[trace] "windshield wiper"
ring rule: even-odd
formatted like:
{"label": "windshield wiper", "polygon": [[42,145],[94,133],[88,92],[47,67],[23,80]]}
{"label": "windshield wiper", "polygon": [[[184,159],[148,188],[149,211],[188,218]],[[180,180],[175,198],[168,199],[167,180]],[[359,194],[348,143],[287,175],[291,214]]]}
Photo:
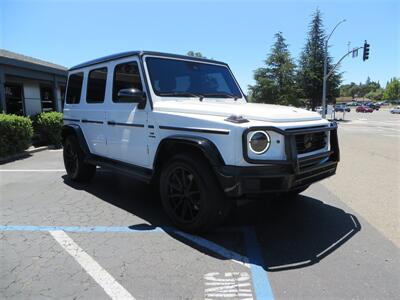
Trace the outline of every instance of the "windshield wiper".
{"label": "windshield wiper", "polygon": [[191,93],[189,92],[163,92],[158,94],[161,96],[167,96],[184,97],[194,97],[199,98],[200,101],[202,101],[204,97],[204,95]]}
{"label": "windshield wiper", "polygon": [[225,98],[233,98],[236,102],[236,100],[241,97],[239,97],[235,95],[229,93],[222,92],[218,93],[208,93],[204,94],[204,97],[208,97]]}

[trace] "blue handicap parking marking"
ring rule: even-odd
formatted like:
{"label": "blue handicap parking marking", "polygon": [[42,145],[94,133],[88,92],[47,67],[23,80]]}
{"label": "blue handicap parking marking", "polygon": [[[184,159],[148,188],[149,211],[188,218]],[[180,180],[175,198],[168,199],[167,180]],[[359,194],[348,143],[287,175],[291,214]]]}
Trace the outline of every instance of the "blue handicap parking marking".
{"label": "blue handicap parking marking", "polygon": [[81,233],[111,233],[109,232],[120,233],[160,233],[164,232],[177,234],[204,248],[221,255],[226,258],[247,264],[250,268],[254,291],[256,299],[274,299],[272,289],[269,281],[267,272],[263,268],[263,260],[262,255],[254,229],[249,227],[238,228],[244,236],[245,240],[247,257],[243,256],[206,239],[177,230],[171,227],[155,227],[148,225],[143,225],[127,227],[109,226],[91,226],[87,227],[83,226],[41,226],[19,225],[0,225],[0,231],[25,231],[40,232],[59,231]]}

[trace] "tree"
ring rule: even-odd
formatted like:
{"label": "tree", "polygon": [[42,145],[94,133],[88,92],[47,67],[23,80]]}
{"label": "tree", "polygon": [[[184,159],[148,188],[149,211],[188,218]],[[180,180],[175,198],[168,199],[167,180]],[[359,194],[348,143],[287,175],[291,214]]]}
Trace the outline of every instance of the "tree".
{"label": "tree", "polygon": [[249,97],[251,102],[262,103],[273,103],[270,99],[276,99],[277,95],[277,91],[276,87],[273,82],[268,76],[268,72],[266,68],[258,68],[254,73],[254,78],[256,82],[255,86],[249,86]]}
{"label": "tree", "polygon": [[383,91],[381,88],[379,81],[378,82],[372,81],[369,76],[364,85],[360,82],[357,86],[353,81],[349,84],[345,84],[340,86],[340,96],[345,97],[349,97],[350,95],[353,99],[356,97],[364,97],[364,96],[370,99],[380,100],[382,96],[381,96]]}
{"label": "tree", "polygon": [[387,85],[384,94],[384,99],[387,100],[399,100],[400,98],[400,80],[396,78],[392,78],[388,84]]}
{"label": "tree", "polygon": [[382,100],[384,95],[384,90],[382,89],[378,89],[374,91],[371,91],[365,95],[366,98],[377,101],[378,100]]}
{"label": "tree", "polygon": [[282,32],[275,33],[275,42],[271,49],[271,52],[265,61],[266,66],[258,69],[254,73],[254,78],[257,83],[253,86],[249,86],[251,97],[251,101],[256,102],[289,105],[297,105],[298,103],[296,92],[295,79],[295,65],[289,52],[288,47],[282,34]]}
{"label": "tree", "polygon": [[359,86],[357,85],[353,82],[349,83],[351,84],[345,84],[340,86],[340,96],[343,97],[352,97],[353,99],[358,95],[359,91]]}
{"label": "tree", "polygon": [[[300,57],[299,64],[298,75],[297,75],[299,87],[303,94],[302,96],[309,100],[309,104],[313,110],[316,106],[321,105],[323,80],[323,68],[324,60],[325,34],[321,16],[321,12],[317,9],[313,16],[312,20],[309,27],[308,37]],[[341,74],[334,71],[327,81],[327,97],[328,101],[333,102],[338,95],[339,97],[339,87],[341,80]],[[327,60],[328,64],[327,73],[333,68],[332,59],[328,54]]]}

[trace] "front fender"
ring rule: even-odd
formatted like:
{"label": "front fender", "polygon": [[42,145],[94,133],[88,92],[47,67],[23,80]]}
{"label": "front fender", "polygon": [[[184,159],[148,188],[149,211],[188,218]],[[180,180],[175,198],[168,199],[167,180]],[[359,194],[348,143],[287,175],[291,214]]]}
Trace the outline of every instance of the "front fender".
{"label": "front fender", "polygon": [[208,160],[213,167],[226,165],[221,154],[218,149],[213,142],[206,138],[199,136],[175,135],[166,138],[161,141],[156,152],[156,154],[154,162],[157,163],[159,157],[163,150],[178,144],[181,145],[185,145],[195,147],[200,150],[203,154]]}

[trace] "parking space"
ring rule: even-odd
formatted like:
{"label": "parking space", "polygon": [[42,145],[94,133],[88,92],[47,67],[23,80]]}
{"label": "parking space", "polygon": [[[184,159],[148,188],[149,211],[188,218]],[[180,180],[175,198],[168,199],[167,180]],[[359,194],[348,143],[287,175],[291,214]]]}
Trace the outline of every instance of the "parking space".
{"label": "parking space", "polygon": [[343,113],[337,113],[337,119],[344,119],[344,122],[341,122],[341,128],[343,131],[356,132],[363,134],[371,134],[371,132],[379,134],[379,136],[384,138],[388,137],[395,138],[400,138],[400,120],[399,115],[391,114],[387,108],[383,108],[379,111],[375,111],[372,113],[356,113],[353,107],[350,113],[346,112],[343,116]]}
{"label": "parking space", "polygon": [[[250,263],[246,253],[247,243],[257,250],[256,240],[246,241],[243,228],[229,228],[210,234],[207,238],[190,235],[173,229],[162,212],[160,204],[149,186],[134,182],[129,178],[122,177],[100,169],[94,181],[88,186],[76,184],[68,181],[63,170],[60,150],[35,153],[32,157],[2,166],[0,173],[2,188],[2,225],[0,229],[2,236],[2,278],[1,282],[2,298],[29,297],[35,298],[48,297],[59,298],[75,296],[85,298],[104,298],[106,294],[115,299],[125,299],[127,295],[139,299],[174,299],[182,297],[192,299],[223,296],[241,299],[253,298],[256,292],[253,287],[252,271],[263,284],[257,292],[262,295],[268,285],[266,274],[256,274],[261,267]],[[114,281],[118,283],[117,291],[107,291],[107,287]],[[87,256],[83,261],[73,253],[80,251]],[[92,275],[90,262],[98,265]],[[75,243],[70,254],[67,246]],[[99,267],[107,273],[99,275]],[[89,266],[84,264],[88,256]],[[102,282],[104,275],[109,279]],[[72,284],[63,284],[66,280]]]}
{"label": "parking space", "polygon": [[[0,234],[1,238],[0,261],[0,298],[5,299],[76,298],[89,299],[246,299],[290,299],[295,298],[310,299],[335,298],[395,299],[400,293],[400,268],[399,249],[391,226],[398,226],[397,212],[386,212],[386,221],[393,225],[384,227],[381,216],[386,207],[382,202],[372,207],[380,212],[368,213],[370,198],[363,204],[360,194],[363,188],[350,183],[355,177],[360,183],[367,174],[353,175],[346,167],[350,163],[347,155],[352,152],[352,135],[360,135],[343,128],[358,125],[340,124],[342,160],[337,177],[316,184],[293,201],[267,198],[256,202],[242,202],[230,220],[223,227],[202,236],[194,236],[175,230],[164,214],[154,188],[104,170],[98,170],[93,182],[87,185],[76,184],[68,180],[63,167],[61,151],[47,151],[36,153],[29,157],[0,166],[1,196]],[[381,198],[394,204],[395,191],[380,191]],[[393,172],[389,160],[383,160],[388,172]],[[398,154],[384,153],[393,159],[398,160]]]}
{"label": "parking space", "polygon": [[[243,294],[250,298],[253,292],[251,287],[250,270],[246,265],[232,260],[215,258],[211,255],[205,255],[187,246],[183,237],[180,243],[172,236],[158,232],[147,233],[141,232],[111,232],[82,233],[57,230],[49,230],[50,234],[44,232],[8,231],[2,234],[3,251],[8,254],[1,271],[11,274],[2,279],[3,298],[39,298],[43,297],[62,298],[104,298],[106,293],[114,299],[125,299],[130,296],[139,299],[177,299],[183,295],[187,298],[199,299],[204,297],[204,281],[207,274],[218,279],[227,279],[225,273],[235,274],[237,279],[242,274],[246,274],[248,279],[239,283],[245,283]],[[240,282],[236,279],[230,286],[235,286]],[[71,247],[72,240],[75,247]]]}

